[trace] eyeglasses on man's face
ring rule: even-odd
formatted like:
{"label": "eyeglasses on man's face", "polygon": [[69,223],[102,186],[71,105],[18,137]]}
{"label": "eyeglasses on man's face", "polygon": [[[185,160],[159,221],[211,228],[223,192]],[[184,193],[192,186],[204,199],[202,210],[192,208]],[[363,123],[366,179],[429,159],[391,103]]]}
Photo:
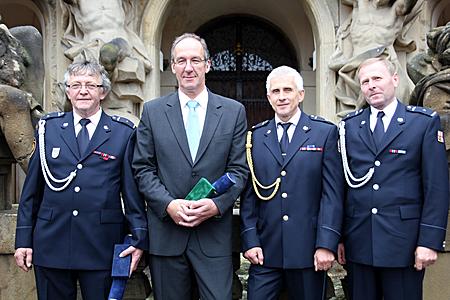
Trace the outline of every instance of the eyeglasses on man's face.
{"label": "eyeglasses on man's face", "polygon": [[177,66],[181,67],[185,67],[189,61],[191,65],[192,66],[196,67],[199,66],[207,60],[208,59],[203,59],[199,57],[195,57],[190,59],[182,58],[178,58],[174,60],[174,64]]}
{"label": "eyeglasses on man's face", "polygon": [[94,83],[86,83],[84,84],[76,82],[77,83],[74,83],[66,85],[69,89],[74,90],[76,91],[81,90],[82,87],[90,91],[93,91],[97,89],[98,88],[103,87],[103,85]]}

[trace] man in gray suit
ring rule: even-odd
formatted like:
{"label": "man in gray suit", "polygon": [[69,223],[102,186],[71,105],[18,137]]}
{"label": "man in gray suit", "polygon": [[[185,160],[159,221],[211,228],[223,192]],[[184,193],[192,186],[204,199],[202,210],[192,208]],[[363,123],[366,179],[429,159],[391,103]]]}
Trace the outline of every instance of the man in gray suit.
{"label": "man in gray suit", "polygon": [[[178,92],[145,103],[140,123],[137,132],[137,142],[134,155],[133,166],[140,190],[144,195],[149,207],[148,211],[150,242],[150,267],[155,299],[191,299],[192,278],[197,282],[201,299],[231,299],[232,273],[231,246],[231,235],[232,207],[244,186],[248,173],[245,160],[245,146],[246,120],[244,106],[235,101],[212,93],[205,86],[205,74],[209,71],[211,64],[206,42],[195,34],[186,33],[174,40],[171,51],[171,68],[177,79],[179,87]],[[224,193],[215,197],[192,201],[183,199],[202,176],[212,182],[222,176],[225,172],[231,173],[236,179],[236,184]]]}

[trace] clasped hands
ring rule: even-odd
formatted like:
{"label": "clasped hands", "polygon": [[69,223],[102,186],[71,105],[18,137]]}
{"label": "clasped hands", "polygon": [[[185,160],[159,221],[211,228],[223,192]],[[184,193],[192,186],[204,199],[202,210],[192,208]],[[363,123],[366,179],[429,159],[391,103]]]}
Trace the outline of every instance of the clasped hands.
{"label": "clasped hands", "polygon": [[199,225],[206,220],[210,218],[219,214],[219,211],[216,205],[210,198],[204,198],[199,200],[195,201],[180,199],[175,199],[170,202],[166,209],[167,212],[175,223],[181,226],[190,227],[194,227]]}

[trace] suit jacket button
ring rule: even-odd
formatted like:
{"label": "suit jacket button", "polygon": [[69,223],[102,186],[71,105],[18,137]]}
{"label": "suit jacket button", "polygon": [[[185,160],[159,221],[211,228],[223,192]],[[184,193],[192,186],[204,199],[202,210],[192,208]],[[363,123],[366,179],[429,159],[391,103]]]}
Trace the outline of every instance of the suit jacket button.
{"label": "suit jacket button", "polygon": [[280,174],[280,175],[284,177],[287,173],[286,172],[285,170],[282,170]]}
{"label": "suit jacket button", "polygon": [[73,210],[73,212],[72,213],[74,217],[75,215],[75,217],[79,214],[78,210]]}
{"label": "suit jacket button", "polygon": [[284,221],[288,221],[289,218],[288,215],[284,215],[283,218]]}
{"label": "suit jacket button", "polygon": [[375,166],[377,166],[377,167],[381,165],[381,162],[377,160],[374,162]]}
{"label": "suit jacket button", "polygon": [[283,199],[287,198],[288,195],[285,191],[283,194],[282,192],[282,196],[281,194],[282,198],[285,198]]}
{"label": "suit jacket button", "polygon": [[375,191],[379,190],[379,185],[377,184],[373,184],[373,188]]}
{"label": "suit jacket button", "polygon": [[372,214],[377,214],[378,212],[377,208],[372,208],[371,210]]}
{"label": "suit jacket button", "polygon": [[74,189],[74,190],[76,193],[80,192],[81,188],[78,186],[77,185]]}
{"label": "suit jacket button", "polygon": [[77,169],[81,170],[83,167],[83,165],[81,164],[77,164]]}

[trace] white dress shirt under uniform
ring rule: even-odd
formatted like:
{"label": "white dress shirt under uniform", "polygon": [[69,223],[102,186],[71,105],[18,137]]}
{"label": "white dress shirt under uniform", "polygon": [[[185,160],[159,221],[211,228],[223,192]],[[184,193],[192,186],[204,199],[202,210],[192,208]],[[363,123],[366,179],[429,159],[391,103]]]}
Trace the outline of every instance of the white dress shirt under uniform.
{"label": "white dress shirt under uniform", "polygon": [[[385,114],[382,119],[384,126],[385,133],[396,110],[397,106],[397,99],[394,100],[394,101],[387,106],[382,110]],[[378,112],[381,111],[371,106],[370,107],[371,112],[370,117],[370,128],[373,133],[374,130],[376,125]]]}
{"label": "white dress shirt under uniform", "polygon": [[[96,113],[88,118],[91,122],[86,125],[89,135],[89,139],[91,139],[100,120],[102,112],[102,109],[99,109]],[[78,122],[82,119],[82,117],[78,115],[75,111],[73,111],[74,123],[75,135],[77,136],[81,129],[82,129],[82,125]]]}
{"label": "white dress shirt under uniform", "polygon": [[279,123],[288,123],[288,122],[292,123],[289,127],[287,131],[289,140],[290,143],[291,141],[294,133],[301,116],[301,110],[298,108],[297,112],[286,122],[281,121],[279,117],[275,114],[275,123],[277,127],[277,131],[278,141],[280,142],[284,131],[282,126],[279,125]]}

